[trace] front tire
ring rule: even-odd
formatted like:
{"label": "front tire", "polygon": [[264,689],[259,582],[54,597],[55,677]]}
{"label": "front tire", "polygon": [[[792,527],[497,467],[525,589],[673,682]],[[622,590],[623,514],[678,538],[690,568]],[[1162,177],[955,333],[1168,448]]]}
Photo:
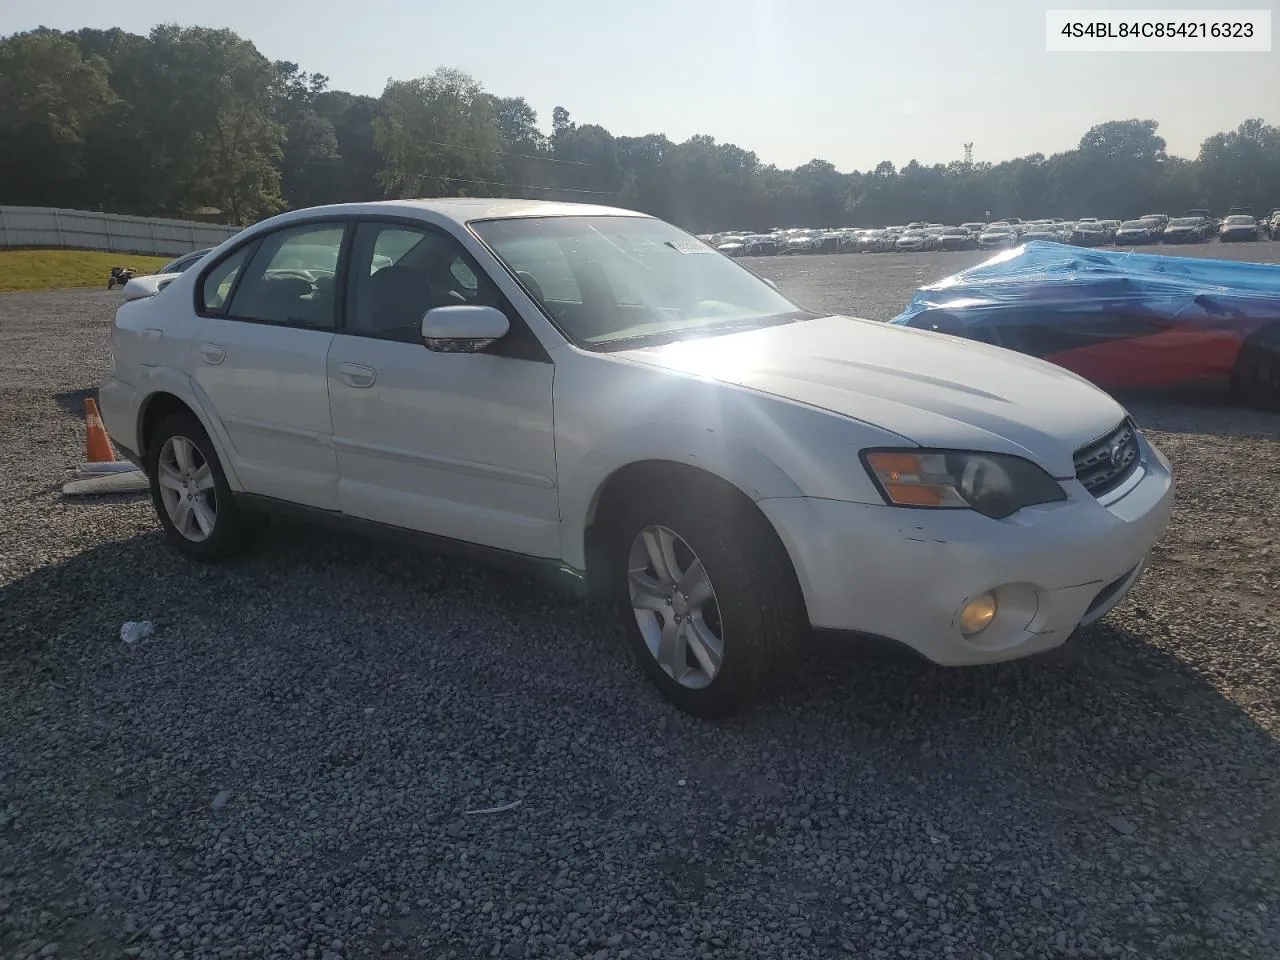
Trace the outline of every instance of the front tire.
{"label": "front tire", "polygon": [[739,502],[731,491],[670,488],[625,504],[612,526],[611,577],[629,648],[640,668],[667,700],[683,711],[706,719],[736,712],[757,698],[773,679],[790,667],[809,628],[802,595],[790,560],[771,526],[750,502]]}
{"label": "front tire", "polygon": [[1273,324],[1254,333],[1242,346],[1232,374],[1232,389],[1238,397],[1253,407],[1270,412],[1280,412],[1280,324]]}
{"label": "front tire", "polygon": [[217,562],[241,552],[250,542],[251,519],[240,509],[230,489],[213,444],[199,421],[190,413],[177,413],[162,421],[148,447],[146,462],[153,504],[169,542],[185,555],[203,562]]}

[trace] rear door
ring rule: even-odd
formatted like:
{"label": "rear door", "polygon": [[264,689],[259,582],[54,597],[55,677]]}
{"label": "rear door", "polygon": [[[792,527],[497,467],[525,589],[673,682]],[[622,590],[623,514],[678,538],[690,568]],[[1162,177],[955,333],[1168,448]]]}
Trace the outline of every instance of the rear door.
{"label": "rear door", "polygon": [[230,438],[235,470],[249,493],[326,509],[337,510],[337,464],[333,446],[325,364],[337,318],[337,271],[348,222],[329,220],[283,228],[229,254],[202,275],[197,295],[199,318],[188,363],[194,380],[210,402]]}

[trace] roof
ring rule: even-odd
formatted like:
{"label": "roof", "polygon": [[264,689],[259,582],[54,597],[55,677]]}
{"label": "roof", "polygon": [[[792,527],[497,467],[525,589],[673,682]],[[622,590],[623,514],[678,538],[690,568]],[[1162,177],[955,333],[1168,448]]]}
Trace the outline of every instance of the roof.
{"label": "roof", "polygon": [[425,198],[415,199],[379,201],[370,203],[336,205],[334,212],[340,207],[370,208],[387,212],[398,210],[411,211],[427,211],[461,223],[475,220],[499,218],[604,215],[647,216],[634,210],[592,204],[552,201],[505,198]]}
{"label": "roof", "polygon": [[480,220],[530,217],[610,216],[649,218],[647,214],[621,208],[579,203],[501,198],[435,198],[345,203],[304,208],[279,214],[256,223],[228,240],[227,244],[297,222],[319,217],[345,216],[350,217],[398,215],[444,226],[449,223],[461,225]]}

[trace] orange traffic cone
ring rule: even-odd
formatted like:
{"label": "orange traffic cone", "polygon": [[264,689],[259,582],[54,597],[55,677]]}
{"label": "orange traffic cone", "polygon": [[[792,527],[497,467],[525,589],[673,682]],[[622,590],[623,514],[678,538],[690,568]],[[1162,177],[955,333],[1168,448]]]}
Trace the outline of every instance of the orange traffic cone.
{"label": "orange traffic cone", "polygon": [[86,435],[85,458],[88,463],[115,462],[117,459],[103,424],[96,401],[88,397],[85,401],[85,417]]}
{"label": "orange traffic cone", "polygon": [[78,466],[77,477],[64,485],[61,492],[69,496],[106,495],[141,492],[147,490],[149,485],[145,473],[128,461],[118,461],[104,426],[96,401],[87,397],[85,404],[86,443],[85,448],[86,461]]}

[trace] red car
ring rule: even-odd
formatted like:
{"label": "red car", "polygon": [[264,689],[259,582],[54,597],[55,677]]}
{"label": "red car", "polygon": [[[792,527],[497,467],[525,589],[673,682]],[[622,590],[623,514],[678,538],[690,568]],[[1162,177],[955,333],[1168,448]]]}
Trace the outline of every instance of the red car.
{"label": "red car", "polygon": [[1109,390],[1162,389],[1208,385],[1228,385],[1243,400],[1262,409],[1280,411],[1280,266],[1083,249],[1055,243],[1035,242],[919,290],[907,310],[891,323],[934,330],[1009,348],[1051,361]]}

